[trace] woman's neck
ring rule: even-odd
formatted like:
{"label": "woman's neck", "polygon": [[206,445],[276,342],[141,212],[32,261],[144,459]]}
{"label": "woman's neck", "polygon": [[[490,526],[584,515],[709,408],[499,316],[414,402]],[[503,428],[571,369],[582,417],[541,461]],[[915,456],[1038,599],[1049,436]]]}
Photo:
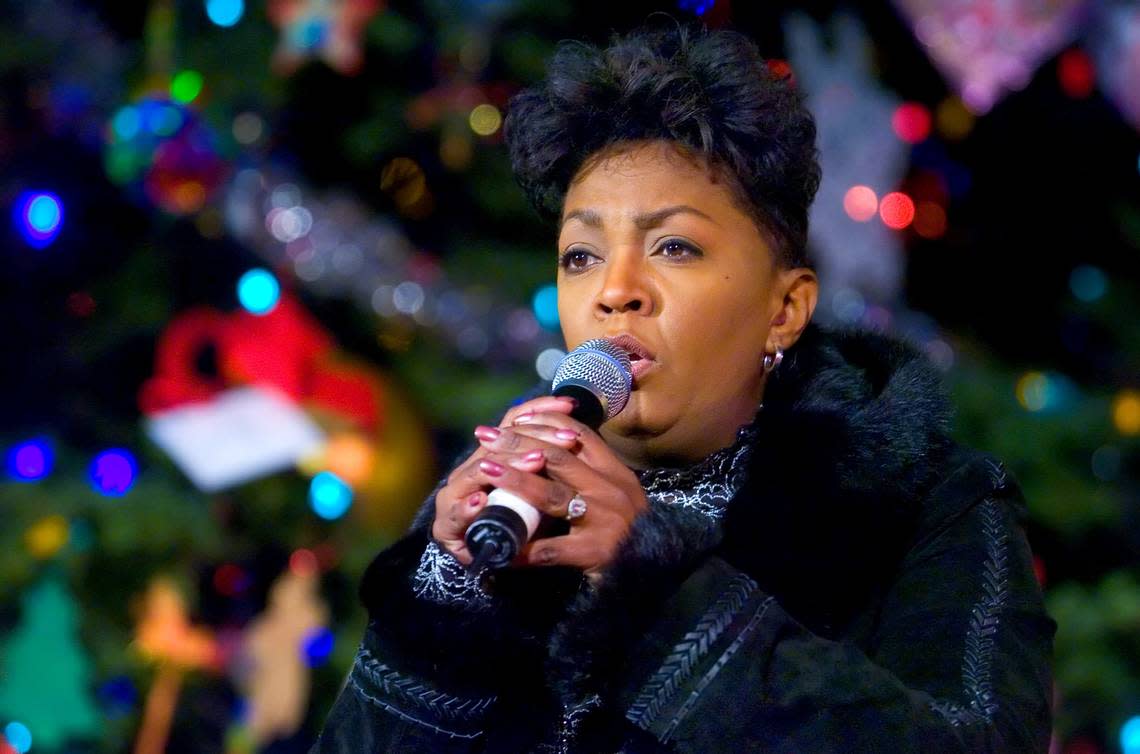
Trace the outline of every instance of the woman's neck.
{"label": "woman's neck", "polygon": [[619,435],[608,433],[603,425],[601,431],[602,437],[625,465],[635,470],[658,468],[680,468],[699,462],[714,453],[735,444],[740,429],[752,423],[763,403],[754,408],[728,421],[719,422],[716,428],[705,426],[686,432],[674,427],[663,433],[655,435]]}

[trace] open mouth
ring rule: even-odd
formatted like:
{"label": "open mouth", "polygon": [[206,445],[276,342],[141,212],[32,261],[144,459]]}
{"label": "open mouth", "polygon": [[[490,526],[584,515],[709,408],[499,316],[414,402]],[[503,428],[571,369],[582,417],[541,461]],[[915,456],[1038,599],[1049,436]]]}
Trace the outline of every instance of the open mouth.
{"label": "open mouth", "polygon": [[642,375],[653,366],[655,362],[654,357],[647,347],[631,335],[625,333],[607,337],[607,339],[625,350],[629,354],[632,374],[635,384]]}

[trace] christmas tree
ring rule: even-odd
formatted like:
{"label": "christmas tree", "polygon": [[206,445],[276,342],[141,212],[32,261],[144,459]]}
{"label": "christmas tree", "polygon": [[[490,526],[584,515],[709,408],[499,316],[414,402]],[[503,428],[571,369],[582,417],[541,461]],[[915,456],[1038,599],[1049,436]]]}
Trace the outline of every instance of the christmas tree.
{"label": "christmas tree", "polygon": [[[0,669],[0,726],[18,722],[47,751],[71,738],[111,753],[136,745],[150,699],[168,702],[167,751],[194,752],[260,747],[305,751],[350,667],[365,619],[354,590],[371,556],[399,536],[441,469],[483,424],[548,373],[562,351],[553,294],[553,233],[526,205],[511,176],[500,127],[510,95],[539,78],[559,39],[602,41],[658,12],[743,30],[803,89],[819,121],[825,180],[812,214],[812,245],[825,285],[818,320],[883,329],[918,343],[945,372],[957,407],[956,438],[1000,456],[1025,488],[1030,535],[1056,634],[1056,750],[1140,752],[1140,494],[1140,320],[1136,285],[1140,244],[1140,149],[1135,8],[1104,1],[1075,16],[1067,4],[1008,3],[986,15],[972,5],[901,0],[861,5],[857,16],[826,3],[805,14],[792,3],[495,1],[152,0],[140,4],[0,0],[0,202],[3,206],[0,364],[0,441],[9,474],[0,484]],[[304,627],[310,690],[293,685],[284,725],[248,727],[254,683],[243,646],[286,652],[295,641],[252,642],[273,614],[272,585],[288,575],[310,579],[329,615]],[[172,675],[135,641],[140,606],[157,578],[171,578],[187,601],[181,624],[209,632],[210,660]],[[53,693],[48,720],[38,688]]]}

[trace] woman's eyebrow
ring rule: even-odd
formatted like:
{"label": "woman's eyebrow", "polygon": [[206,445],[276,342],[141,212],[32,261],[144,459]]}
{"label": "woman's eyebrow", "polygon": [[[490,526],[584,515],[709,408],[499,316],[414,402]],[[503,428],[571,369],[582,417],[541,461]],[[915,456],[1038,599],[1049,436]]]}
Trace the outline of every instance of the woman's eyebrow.
{"label": "woman's eyebrow", "polygon": [[[634,216],[633,220],[636,227],[641,230],[648,230],[660,225],[671,216],[682,213],[693,214],[716,224],[715,220],[705,213],[689,205],[674,205],[649,212],[643,213]],[[600,213],[592,209],[576,209],[567,213],[562,219],[562,225],[575,218],[589,227],[601,228],[604,224]]]}

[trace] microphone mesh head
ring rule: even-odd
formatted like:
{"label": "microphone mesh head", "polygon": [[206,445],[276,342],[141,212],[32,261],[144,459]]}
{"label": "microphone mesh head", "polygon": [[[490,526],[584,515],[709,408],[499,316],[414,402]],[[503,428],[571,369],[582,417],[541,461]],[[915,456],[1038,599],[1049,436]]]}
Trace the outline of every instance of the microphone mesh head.
{"label": "microphone mesh head", "polygon": [[605,406],[607,420],[614,417],[626,406],[632,387],[632,375],[630,359],[626,350],[603,338],[587,340],[568,353],[560,362],[553,378],[552,391],[564,384],[580,385],[598,396]]}

